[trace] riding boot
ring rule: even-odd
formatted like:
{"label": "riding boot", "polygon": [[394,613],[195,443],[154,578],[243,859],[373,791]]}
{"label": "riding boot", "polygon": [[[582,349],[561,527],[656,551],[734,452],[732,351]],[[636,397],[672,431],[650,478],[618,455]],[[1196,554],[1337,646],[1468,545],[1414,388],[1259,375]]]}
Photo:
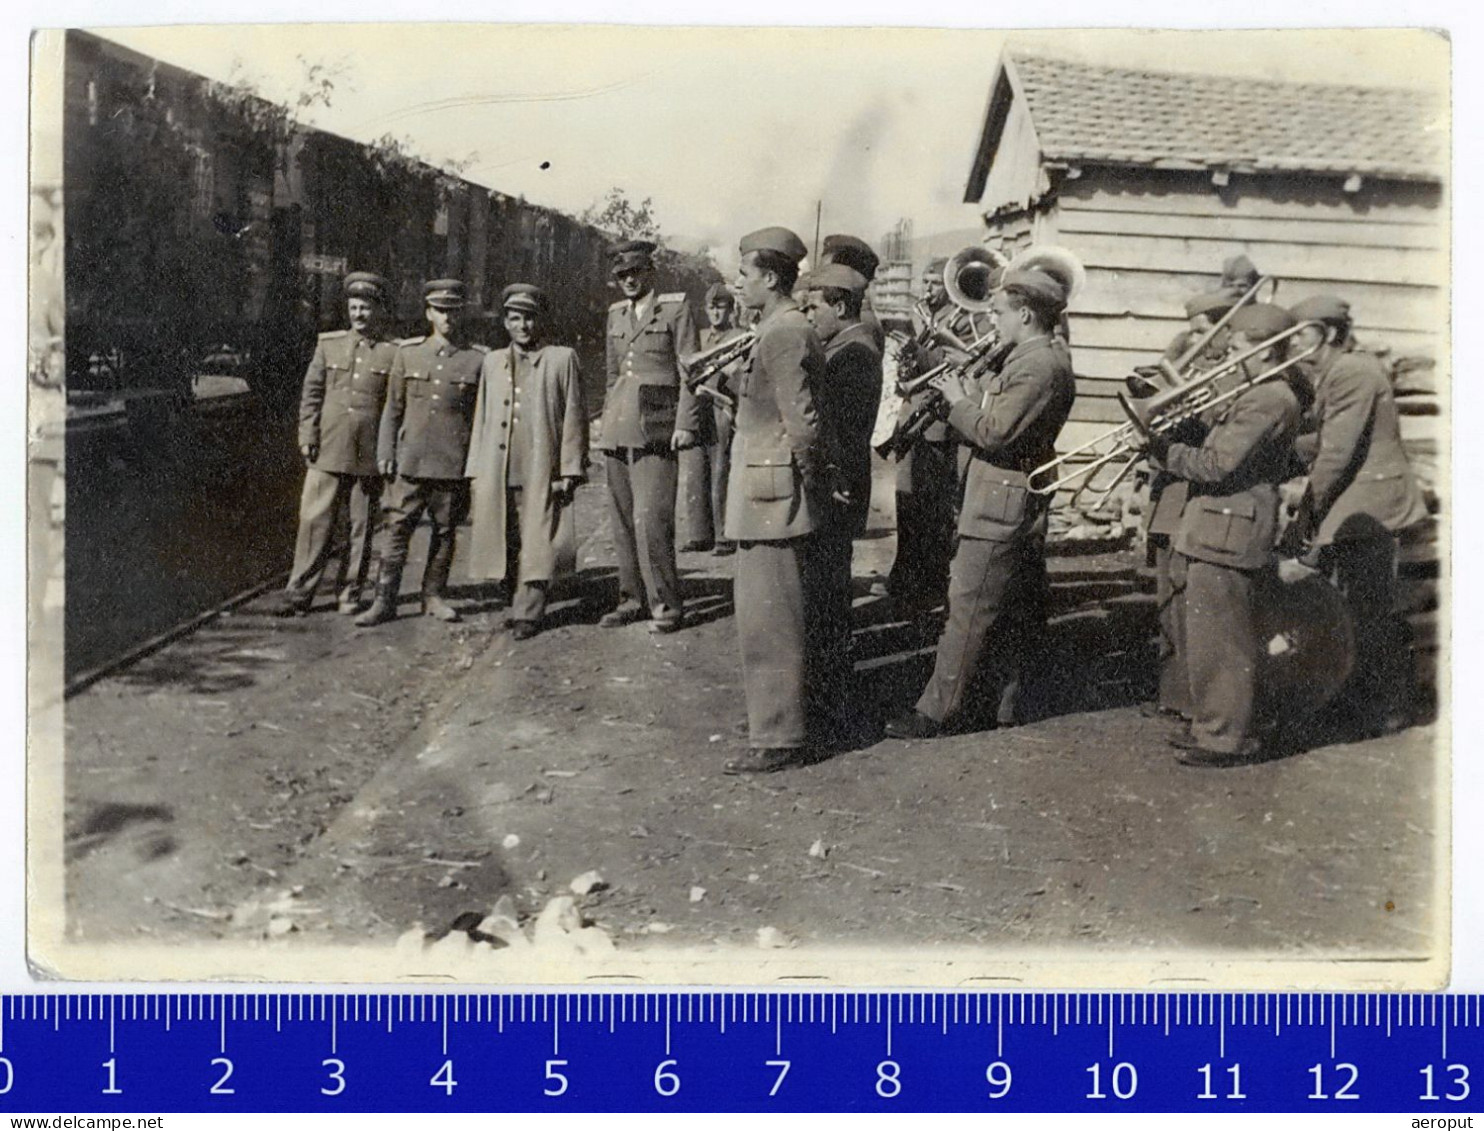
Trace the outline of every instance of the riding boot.
{"label": "riding boot", "polygon": [[396,604],[400,587],[402,570],[401,566],[390,566],[382,564],[378,572],[373,603],[363,612],[356,616],[354,622],[359,627],[375,626],[394,619],[396,615]]}
{"label": "riding boot", "polygon": [[426,614],[447,623],[462,621],[461,614],[445,601],[444,592],[450,571],[455,548],[455,540],[451,534],[430,548],[430,554],[424,573],[422,588],[422,611]]}

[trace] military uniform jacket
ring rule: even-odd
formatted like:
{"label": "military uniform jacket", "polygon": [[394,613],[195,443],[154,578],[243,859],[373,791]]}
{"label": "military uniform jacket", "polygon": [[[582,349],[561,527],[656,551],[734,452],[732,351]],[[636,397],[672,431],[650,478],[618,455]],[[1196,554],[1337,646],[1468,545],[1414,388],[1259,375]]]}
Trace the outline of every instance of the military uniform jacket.
{"label": "military uniform jacket", "polygon": [[1309,486],[1305,506],[1310,527],[1317,526],[1315,541],[1322,546],[1340,540],[1374,537],[1403,530],[1427,517],[1425,502],[1402,447],[1398,415],[1391,386],[1379,361],[1372,355],[1356,351],[1334,353],[1323,370],[1314,372],[1315,401],[1311,413],[1317,425],[1317,452],[1309,469]]}
{"label": "military uniform jacket", "polygon": [[675,430],[698,431],[700,427],[699,405],[682,380],[678,359],[699,349],[696,330],[684,294],[666,294],[654,298],[643,321],[635,324],[628,299],[610,305],[606,336],[606,395],[602,420],[601,445],[606,450],[659,446],[667,448]]}
{"label": "military uniform jacket", "polygon": [[1173,442],[1162,462],[1165,469],[1189,483],[1189,496],[1175,538],[1174,549],[1186,557],[1230,568],[1252,571],[1267,565],[1277,537],[1279,496],[1276,486],[1287,478],[1301,415],[1298,398],[1284,380],[1269,380],[1248,390],[1224,408],[1199,446]]}
{"label": "military uniform jacket", "polygon": [[971,397],[961,400],[949,413],[948,422],[974,449],[968,465],[957,529],[962,536],[992,541],[1010,541],[1028,530],[1046,510],[1046,499],[1028,492],[1027,473],[1054,458],[1056,439],[1067,419],[1075,396],[1075,382],[1067,343],[1058,336],[1043,336],[1015,345],[998,373],[984,381],[980,402]]}
{"label": "military uniform jacket", "polygon": [[325,472],[371,477],[377,475],[377,434],[397,345],[393,341],[347,329],[320,335],[304,380],[299,413],[299,447],[315,446],[319,452],[309,466]]}
{"label": "military uniform jacket", "polygon": [[802,537],[818,527],[820,501],[812,498],[821,430],[814,396],[824,369],[824,354],[816,334],[796,304],[788,299],[759,323],[746,368],[739,378],[724,529],[728,541],[769,541]]}
{"label": "military uniform jacket", "polygon": [[827,459],[841,470],[851,501],[847,507],[831,500],[826,512],[829,516],[825,526],[854,538],[865,533],[871,493],[871,439],[882,395],[882,357],[871,328],[862,321],[843,329],[825,345],[825,371],[817,391],[817,407]]}
{"label": "military uniform jacket", "polygon": [[403,341],[393,363],[386,404],[381,419],[378,441],[378,461],[395,461],[397,474],[408,478],[463,479],[481,370],[487,347],[476,345],[456,345],[437,335]]}

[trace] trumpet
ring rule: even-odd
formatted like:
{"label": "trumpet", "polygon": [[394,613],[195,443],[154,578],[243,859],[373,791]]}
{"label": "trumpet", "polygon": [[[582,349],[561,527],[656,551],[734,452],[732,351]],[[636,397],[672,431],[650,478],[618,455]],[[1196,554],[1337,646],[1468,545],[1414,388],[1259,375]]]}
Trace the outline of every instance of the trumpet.
{"label": "trumpet", "polygon": [[[1233,355],[1191,381],[1148,397],[1135,398],[1120,392],[1117,397],[1128,421],[1034,469],[1028,476],[1028,490],[1045,497],[1080,481],[1072,495],[1073,499],[1089,490],[1098,473],[1122,460],[1122,465],[1112,479],[1092,493],[1104,497],[1122,482],[1143,457],[1145,442],[1150,435],[1169,433],[1184,422],[1228,402],[1312,356],[1319,348],[1318,344],[1288,357],[1255,374],[1250,372],[1247,363],[1295,337],[1302,330],[1322,324],[1308,320]],[[1222,378],[1237,371],[1243,375],[1223,389]]]}
{"label": "trumpet", "polygon": [[[1000,344],[997,333],[992,330],[963,347],[968,356],[960,361],[946,361],[898,386],[905,399],[930,388],[933,381],[946,373],[955,372],[965,379],[976,379],[998,355]],[[907,452],[911,446],[941,414],[942,396],[936,393],[915,409],[895,427],[891,435],[873,449],[884,458],[899,457]]]}
{"label": "trumpet", "polygon": [[708,348],[679,358],[679,365],[685,373],[684,382],[693,394],[707,396],[727,408],[735,408],[735,399],[725,391],[709,382],[749,352],[757,336],[755,330],[748,330],[735,337]]}

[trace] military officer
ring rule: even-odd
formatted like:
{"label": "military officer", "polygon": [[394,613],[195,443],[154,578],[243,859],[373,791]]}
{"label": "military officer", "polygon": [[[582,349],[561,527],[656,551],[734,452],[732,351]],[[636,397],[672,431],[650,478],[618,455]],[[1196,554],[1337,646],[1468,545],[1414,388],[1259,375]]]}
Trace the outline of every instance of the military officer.
{"label": "military officer", "polygon": [[[908,611],[926,611],[940,606],[946,598],[959,481],[955,434],[944,420],[933,420],[899,458],[896,473],[897,547],[884,590]],[[945,259],[936,257],[924,268],[922,283],[931,326],[925,328],[914,311],[914,326],[920,338],[928,328],[941,328],[968,342],[976,335],[967,314],[948,300],[944,279]],[[931,343],[925,346],[908,345],[899,359],[899,382],[941,364],[946,355],[942,347]],[[903,400],[898,423],[904,423],[934,392],[926,390]]]}
{"label": "military officer", "polygon": [[815,393],[825,362],[818,338],[791,296],[807,248],[789,229],[771,226],[742,237],[736,291],[742,306],[759,311],[755,340],[739,384],[724,534],[738,543],[734,595],[748,716],[750,751],[724,767],[729,774],[779,771],[807,761],[808,606],[804,579],[809,536],[818,528],[823,474]]}
{"label": "military officer", "polygon": [[683,609],[675,551],[675,517],[679,451],[696,444],[701,412],[680,371],[679,358],[698,350],[697,336],[684,293],[654,295],[653,242],[631,239],[614,250],[612,273],[625,297],[610,307],[606,337],[607,387],[601,438],[619,572],[620,605],[600,618],[603,627],[615,627],[650,617],[651,632],[672,633],[683,625]]}
{"label": "military officer", "polygon": [[[700,423],[699,442],[681,452],[679,458],[687,540],[683,549],[691,551],[713,550],[719,556],[734,553],[735,545],[719,535],[724,519],[732,424],[732,414],[717,400],[701,396],[698,401]],[[709,326],[700,333],[700,349],[706,350],[732,340],[744,332],[735,323],[735,298],[723,282],[710,285],[706,293],[706,310]]]}
{"label": "military officer", "polygon": [[1028,659],[1044,627],[1046,612],[1045,541],[1049,500],[1028,490],[1027,473],[1053,458],[1056,439],[1070,412],[1076,390],[1069,350],[1056,329],[1069,297],[1064,281],[1037,268],[1006,269],[990,310],[1000,342],[1010,347],[1000,371],[972,392],[949,373],[934,382],[949,405],[948,422],[973,450],[966,477],[948,593],[948,619],[938,645],[933,674],[912,712],[887,722],[887,735],[905,739],[933,737],[962,720],[971,684],[984,683],[998,699],[997,723],[1010,726],[1019,721],[1019,697]]}
{"label": "military officer", "polygon": [[851,657],[851,576],[853,540],[865,534],[871,494],[871,438],[882,392],[882,357],[873,333],[860,316],[867,280],[862,274],[836,260],[809,274],[805,313],[825,348],[825,370],[815,393],[824,453],[831,471],[832,496],[822,502],[819,525],[810,543],[808,599],[812,627],[811,656],[815,669],[809,680],[814,709],[811,714],[829,729],[831,738],[848,738],[852,728],[853,664]]}
{"label": "military officer", "polygon": [[[1263,754],[1256,709],[1259,651],[1255,606],[1261,584],[1274,578],[1273,553],[1278,533],[1279,484],[1289,477],[1300,418],[1311,397],[1306,379],[1290,370],[1286,375],[1257,384],[1216,409],[1200,444],[1172,442],[1168,436],[1149,437],[1150,460],[1189,483],[1189,496],[1175,538],[1171,577],[1180,611],[1177,648],[1185,660],[1191,719],[1189,733],[1172,739],[1184,764],[1207,767],[1238,765],[1259,758]],[[1259,303],[1240,312],[1242,334],[1258,342],[1296,324],[1283,309]],[[1265,361],[1281,361],[1286,347],[1279,344]]]}
{"label": "military officer", "polygon": [[279,615],[302,615],[309,608],[331,552],[333,536],[343,514],[349,513],[350,538],[340,566],[338,608],[344,615],[358,612],[370,564],[382,482],[376,463],[376,435],[396,346],[385,334],[383,313],[387,292],[387,280],[371,272],[351,272],[343,281],[350,329],[321,334],[303,383],[299,417],[299,448],[307,464],[293,567],[278,610]]}
{"label": "military officer", "polygon": [[[854,270],[864,277],[868,284],[874,280],[880,261],[879,257],[865,241],[849,234],[833,234],[824,236],[820,254],[821,266],[838,263]],[[873,337],[878,353],[884,353],[885,330],[872,309],[869,293],[862,296],[860,321]]]}
{"label": "military officer", "polygon": [[1309,460],[1309,479],[1299,518],[1301,532],[1311,543],[1304,560],[1328,573],[1345,598],[1356,629],[1356,667],[1341,702],[1364,735],[1390,733],[1407,726],[1410,683],[1407,630],[1395,614],[1397,536],[1427,519],[1427,507],[1404,451],[1392,386],[1375,356],[1350,348],[1352,320],[1348,302],[1330,294],[1304,299],[1290,310],[1299,322],[1316,322],[1295,334],[1294,350],[1317,349],[1302,365],[1313,384],[1312,434],[1301,439],[1300,454]]}
{"label": "military officer", "polygon": [[527,640],[540,630],[551,583],[574,568],[576,543],[572,509],[573,495],[585,476],[587,420],[576,351],[545,341],[545,321],[549,305],[545,291],[531,283],[512,283],[503,290],[501,304],[511,345],[485,355],[466,470],[472,485],[472,523],[468,572],[471,578],[499,581],[510,596],[509,628],[515,640]]}
{"label": "military officer", "polygon": [[469,495],[465,470],[481,367],[488,348],[471,342],[465,317],[465,285],[457,279],[437,279],[424,285],[425,312],[431,331],[427,336],[402,340],[392,366],[388,394],[378,433],[378,464],[385,477],[395,477],[388,490],[380,550],[380,568],[375,601],[355,622],[368,627],[392,620],[412,534],[425,511],[431,523],[429,549],[421,588],[422,612],[448,623],[462,619],[444,596],[455,549],[457,528],[467,515]]}

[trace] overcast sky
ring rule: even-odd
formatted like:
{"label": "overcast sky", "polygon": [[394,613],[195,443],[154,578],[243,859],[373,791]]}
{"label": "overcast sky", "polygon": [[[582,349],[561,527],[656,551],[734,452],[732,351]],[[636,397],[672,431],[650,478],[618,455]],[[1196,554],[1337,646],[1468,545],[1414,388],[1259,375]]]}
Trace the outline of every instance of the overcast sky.
{"label": "overcast sky", "polygon": [[[663,230],[712,244],[725,266],[739,234],[764,224],[783,223],[811,240],[816,201],[823,200],[823,230],[855,232],[873,243],[901,217],[913,218],[917,235],[978,226],[978,210],[961,199],[1005,32],[963,30],[715,29],[408,24],[228,25],[98,30],[140,51],[216,78],[247,76],[267,94],[289,99],[303,87],[303,60],[340,69],[331,107],[314,114],[313,124],[363,141],[389,133],[410,139],[417,152],[436,161],[472,159],[465,175],[479,183],[575,213],[618,184],[636,200],[651,196]],[[1170,67],[1313,81],[1420,84],[1442,79],[1447,59],[1440,40],[1409,32],[1062,32],[1013,32],[1013,46],[1119,65]]]}

